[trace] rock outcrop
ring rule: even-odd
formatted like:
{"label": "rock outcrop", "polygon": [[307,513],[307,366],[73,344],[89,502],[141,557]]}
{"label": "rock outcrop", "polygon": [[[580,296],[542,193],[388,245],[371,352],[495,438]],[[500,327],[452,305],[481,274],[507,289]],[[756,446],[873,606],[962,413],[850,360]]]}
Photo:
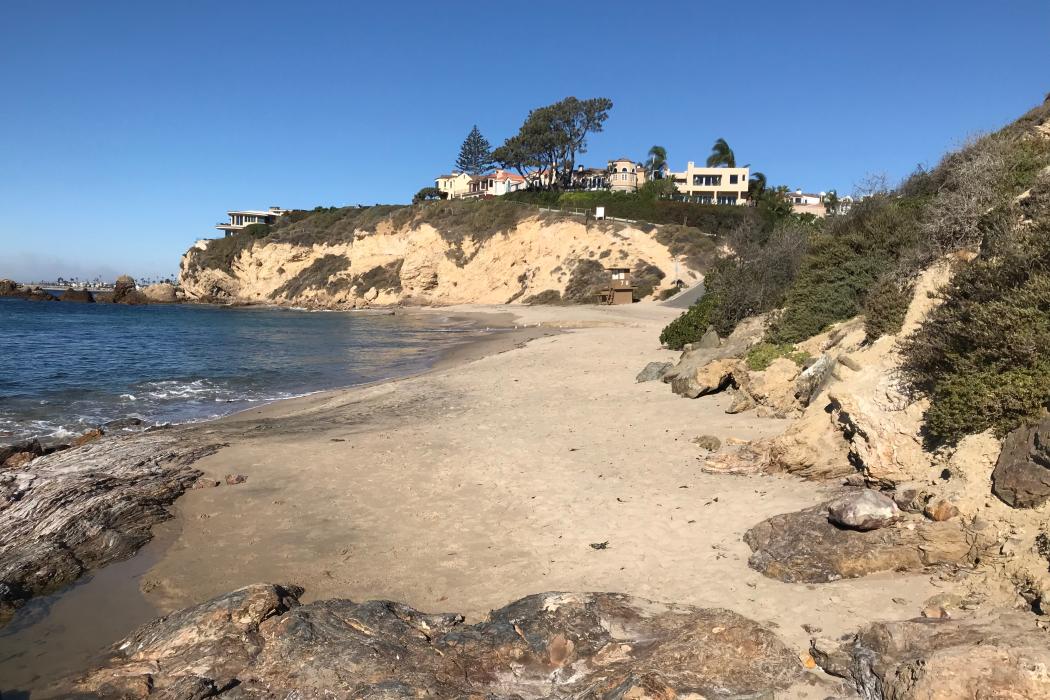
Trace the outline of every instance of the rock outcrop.
{"label": "rock outcrop", "polygon": [[832,501],[828,506],[828,517],[832,523],[841,527],[861,531],[869,531],[889,526],[901,518],[900,510],[894,501],[886,495],[870,489],[861,489],[844,495]]}
{"label": "rock outcrop", "polygon": [[101,697],[223,697],[228,691],[231,697],[464,698],[553,698],[661,699],[693,697],[768,697],[797,680],[802,672],[798,657],[767,629],[731,611],[660,603],[612,593],[545,593],[526,597],[491,613],[486,621],[466,626],[459,614],[424,614],[404,605],[386,601],[325,600],[300,605],[298,588],[257,583],[147,624],[117,646],[110,660],[63,690]]}
{"label": "rock outcrop", "polygon": [[986,614],[971,619],[923,618],[870,624],[840,646],[814,639],[811,655],[827,673],[849,680],[862,697],[876,700],[929,700],[1030,699],[1050,697],[1050,635],[1034,616],[1014,611]]}
{"label": "rock outcrop", "polygon": [[136,281],[131,277],[127,275],[122,275],[115,281],[113,292],[109,300],[113,303],[129,305],[136,305],[148,303],[148,299],[137,287]]}
{"label": "rock outcrop", "polygon": [[173,432],[162,431],[126,437],[92,441],[81,447],[34,458],[25,469],[0,471],[0,557],[0,624],[6,623],[16,608],[34,596],[49,593],[77,579],[83,572],[129,556],[151,538],[150,526],[170,517],[167,508],[201,474],[190,466],[201,457],[214,452],[219,446],[196,444],[182,440]]}
{"label": "rock outcrop", "polygon": [[754,569],[771,578],[794,583],[822,583],[887,571],[922,571],[939,565],[972,566],[986,545],[962,526],[958,519],[945,522],[930,522],[922,519],[909,521],[867,532],[837,527],[828,518],[828,503],[799,511],[775,516],[746,531],[744,539],[753,551],[748,564]]}
{"label": "rock outcrop", "polygon": [[[430,221],[414,218],[414,210],[405,208],[368,225],[354,223],[349,217],[321,234],[297,237],[285,231],[268,238],[248,241],[238,249],[234,238],[199,242],[183,256],[178,284],[189,300],[229,303],[271,303],[320,308],[342,308],[391,305],[423,305],[533,303],[547,299],[594,302],[595,297],[577,284],[584,270],[595,269],[602,283],[608,280],[602,266],[614,265],[632,268],[649,265],[663,271],[675,269],[674,255],[659,239],[659,231],[610,222],[591,222],[563,215],[525,216],[497,234],[482,233],[468,220]],[[700,272],[687,269],[681,275],[685,281],[700,281]],[[462,226],[464,231],[446,231],[447,226]]]}
{"label": "rock outcrop", "polygon": [[89,290],[81,289],[67,288],[59,297],[60,301],[66,302],[83,303],[94,303],[95,301],[93,294]]}
{"label": "rock outcrop", "polygon": [[1033,426],[1019,428],[1011,432],[1004,441],[1001,452],[992,475],[993,491],[1002,501],[1015,508],[1031,508],[1044,504],[1050,497],[1050,417],[1045,417]]}
{"label": "rock outcrop", "polygon": [[670,370],[673,364],[669,362],[650,362],[640,371],[636,377],[636,382],[640,383],[645,382],[659,380]]}
{"label": "rock outcrop", "polygon": [[174,303],[178,301],[176,289],[174,285],[170,283],[158,283],[147,286],[141,290],[143,295],[150,303]]}
{"label": "rock outcrop", "polygon": [[31,301],[56,301],[56,297],[40,287],[23,287],[11,280],[7,279],[0,279],[0,297],[15,298]]}

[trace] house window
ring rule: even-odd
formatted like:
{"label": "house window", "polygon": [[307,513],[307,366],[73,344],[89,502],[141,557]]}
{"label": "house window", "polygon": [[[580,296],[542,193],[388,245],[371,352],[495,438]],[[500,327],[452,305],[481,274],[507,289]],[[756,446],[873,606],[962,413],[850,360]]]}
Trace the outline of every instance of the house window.
{"label": "house window", "polygon": [[719,195],[717,201],[719,205],[735,205],[737,202],[737,197],[734,195]]}
{"label": "house window", "polygon": [[693,180],[693,186],[721,186],[721,175],[694,175]]}
{"label": "house window", "polygon": [[738,184],[739,179],[738,175],[734,174],[729,175],[729,180],[730,184]]}
{"label": "house window", "polygon": [[708,204],[708,205],[713,203],[713,197],[710,195],[702,195],[698,197],[698,203],[703,204]]}

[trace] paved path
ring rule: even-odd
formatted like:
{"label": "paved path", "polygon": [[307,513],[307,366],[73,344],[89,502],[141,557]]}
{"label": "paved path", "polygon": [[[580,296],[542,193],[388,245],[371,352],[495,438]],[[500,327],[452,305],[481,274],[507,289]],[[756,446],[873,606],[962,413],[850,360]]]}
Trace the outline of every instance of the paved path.
{"label": "paved path", "polygon": [[705,289],[702,281],[694,286],[663,302],[662,305],[677,308],[686,309],[692,305],[703,296]]}

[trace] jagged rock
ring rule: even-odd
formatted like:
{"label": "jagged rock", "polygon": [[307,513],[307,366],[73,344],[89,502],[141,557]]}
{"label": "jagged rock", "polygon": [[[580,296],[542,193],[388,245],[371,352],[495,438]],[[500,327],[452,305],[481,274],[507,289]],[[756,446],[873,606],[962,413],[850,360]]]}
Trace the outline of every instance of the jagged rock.
{"label": "jagged rock", "polygon": [[126,430],[144,425],[144,421],[138,418],[128,417],[130,418],[117,419],[103,424],[103,430]]}
{"label": "jagged rock", "polygon": [[673,367],[673,363],[667,362],[649,362],[636,377],[636,382],[645,382],[658,380],[662,378],[665,373]]}
{"label": "jagged rock", "polygon": [[143,296],[150,302],[155,303],[173,303],[178,300],[175,286],[170,283],[159,283],[147,286],[142,291]]}
{"label": "jagged rock", "polygon": [[39,456],[38,454],[28,451],[24,451],[13,454],[3,461],[4,468],[17,469],[27,465]]}
{"label": "jagged rock", "polygon": [[49,593],[77,579],[83,572],[129,556],[151,538],[151,526],[170,517],[167,508],[201,473],[189,466],[200,457],[216,452],[218,445],[202,445],[180,438],[177,433],[163,431],[93,442],[85,446],[38,457],[28,470],[0,474],[0,551],[0,625],[6,623],[16,608],[32,597]]}
{"label": "jagged rock", "polygon": [[803,407],[808,406],[813,399],[818,395],[823,388],[834,366],[834,362],[831,356],[825,353],[798,375],[794,387],[794,397],[800,402]]}
{"label": "jagged rock", "polygon": [[[149,301],[142,291],[138,290],[136,282],[133,278],[127,275],[122,275],[114,282],[114,287],[110,301],[114,303],[133,305],[145,304]],[[101,301],[100,297],[97,301]]]}
{"label": "jagged rock", "polygon": [[757,405],[753,397],[745,390],[738,390],[733,393],[732,401],[725,411],[728,414],[734,415],[740,413],[753,409]]}
{"label": "jagged rock", "polygon": [[94,428],[83,433],[72,440],[70,444],[70,448],[83,446],[100,438],[104,435],[104,431],[100,428]]}
{"label": "jagged rock", "polygon": [[764,332],[765,321],[761,316],[742,321],[733,332],[716,348],[690,348],[683,352],[678,363],[664,374],[662,381],[666,383],[672,383],[680,377],[686,378],[690,377],[713,361],[739,357],[745,353],[748,347],[760,340]]}
{"label": "jagged rock", "polygon": [[401,604],[385,601],[326,600],[300,605],[300,589],[257,583],[145,625],[119,645],[104,665],[62,690],[104,697],[133,695],[143,686],[163,697],[236,687],[236,697],[459,698],[604,698],[765,697],[794,683],[802,674],[798,657],[769,630],[731,611],[659,603],[613,593],[545,593],[526,597],[491,613],[486,621],[467,626],[458,614],[424,614]]}
{"label": "jagged rock", "polygon": [[934,503],[927,504],[923,511],[926,516],[932,520],[940,522],[949,520],[959,515],[960,511],[958,507],[946,500],[941,500]]}
{"label": "jagged rock", "polygon": [[701,448],[711,452],[715,452],[719,450],[721,446],[721,442],[719,438],[713,435],[704,435],[696,438],[692,441]]}
{"label": "jagged rock", "polygon": [[753,552],[748,565],[767,576],[787,582],[820,583],[846,578],[854,578],[881,571],[919,571],[942,564],[971,566],[987,545],[963,529],[958,520],[940,523],[921,521],[865,532],[838,528],[827,518],[827,503],[800,511],[775,516],[746,531],[744,539]]}
{"label": "jagged rock", "polygon": [[43,448],[38,439],[26,439],[14,443],[0,444],[0,463],[4,462],[11,457],[17,454],[27,452],[35,455],[39,455],[43,454]]}
{"label": "jagged rock", "polygon": [[1033,615],[1012,611],[1003,611],[969,619],[925,618],[870,624],[840,646],[815,640],[810,654],[826,672],[848,680],[863,697],[875,700],[937,700],[1030,699],[1050,697],[1050,637]]}
{"label": "jagged rock", "polygon": [[58,298],[39,287],[32,287],[24,288],[13,281],[8,279],[4,279],[0,281],[0,297],[6,297],[22,299],[32,301],[54,301]]}
{"label": "jagged rock", "polygon": [[992,475],[993,493],[1004,502],[1015,508],[1031,508],[1044,504],[1050,497],[1050,417],[1045,417],[1033,426],[1017,428],[1004,439],[1002,450]]}
{"label": "jagged rock", "polygon": [[828,413],[813,405],[781,435],[771,440],[770,451],[770,471],[782,471],[811,479],[830,479],[843,478],[856,474],[855,467],[850,463],[849,444],[833,423]]}
{"label": "jagged rock", "polygon": [[713,326],[709,326],[698,343],[693,346],[699,349],[710,349],[720,347],[722,343],[721,339]]}
{"label": "jagged rock", "polygon": [[64,302],[85,303],[94,303],[95,301],[93,294],[89,291],[85,289],[80,289],[68,288],[60,295],[59,299]]}
{"label": "jagged rock", "polygon": [[679,373],[671,382],[673,392],[687,398],[695,398],[724,390],[731,386],[735,386],[735,377],[743,376],[747,373],[742,362],[736,359],[722,359],[711,362],[688,373]]}
{"label": "jagged rock", "polygon": [[746,388],[756,402],[773,410],[776,415],[785,415],[796,410],[799,406],[795,397],[795,387],[794,383],[799,374],[799,366],[793,361],[786,358],[776,358],[765,370],[749,373]]}
{"label": "jagged rock", "polygon": [[841,496],[828,504],[828,517],[832,523],[845,528],[862,531],[869,531],[889,526],[899,520],[901,513],[895,502],[884,494],[868,489],[864,489]]}

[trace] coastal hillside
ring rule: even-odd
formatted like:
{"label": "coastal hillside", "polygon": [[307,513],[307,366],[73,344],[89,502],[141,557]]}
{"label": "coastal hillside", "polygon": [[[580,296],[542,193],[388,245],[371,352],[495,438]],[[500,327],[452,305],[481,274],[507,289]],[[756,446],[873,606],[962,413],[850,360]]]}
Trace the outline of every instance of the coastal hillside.
{"label": "coastal hillside", "polygon": [[507,201],[481,200],[419,203],[411,206],[348,207],[289,212],[271,227],[257,224],[227,238],[200,241],[185,254],[180,264],[180,284],[189,298],[201,301],[246,303],[271,303],[321,308],[344,308],[398,304],[421,305],[593,302],[596,292],[608,283],[607,267],[630,268],[638,299],[654,298],[672,287],[675,271],[687,285],[699,281],[706,257],[714,257],[715,238],[690,227],[602,221]]}

